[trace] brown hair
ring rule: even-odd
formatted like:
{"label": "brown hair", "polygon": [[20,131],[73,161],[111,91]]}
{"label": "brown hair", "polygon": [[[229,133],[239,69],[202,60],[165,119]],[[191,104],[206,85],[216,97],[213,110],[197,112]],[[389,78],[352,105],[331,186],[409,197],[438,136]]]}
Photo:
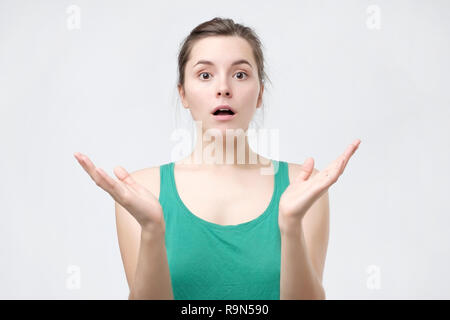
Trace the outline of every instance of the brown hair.
{"label": "brown hair", "polygon": [[250,28],[239,23],[235,23],[232,19],[216,17],[208,21],[202,23],[193,29],[189,35],[183,40],[178,56],[178,85],[184,87],[185,75],[185,68],[194,44],[199,40],[209,36],[238,36],[248,41],[252,49],[255,61],[256,61],[259,79],[261,85],[265,83],[266,80],[270,80],[264,70],[264,58],[262,50],[263,45],[254,31]]}

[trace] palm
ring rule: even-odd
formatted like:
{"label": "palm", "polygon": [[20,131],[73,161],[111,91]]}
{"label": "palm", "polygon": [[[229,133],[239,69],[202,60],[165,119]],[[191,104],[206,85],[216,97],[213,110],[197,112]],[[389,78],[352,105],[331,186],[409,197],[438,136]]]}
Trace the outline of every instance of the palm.
{"label": "palm", "polygon": [[103,169],[94,166],[91,160],[86,156],[76,152],[74,155],[85,170],[96,184],[111,195],[113,199],[128,211],[138,222],[142,227],[147,225],[164,223],[162,209],[158,200],[149,190],[136,182],[125,169],[119,166],[114,169],[115,174],[119,180],[112,179]]}

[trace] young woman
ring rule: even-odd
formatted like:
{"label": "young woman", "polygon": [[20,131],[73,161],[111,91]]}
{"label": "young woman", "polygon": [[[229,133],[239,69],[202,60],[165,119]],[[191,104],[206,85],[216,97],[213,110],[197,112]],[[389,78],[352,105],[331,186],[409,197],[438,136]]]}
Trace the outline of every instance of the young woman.
{"label": "young woman", "polygon": [[[229,19],[214,18],[197,26],[184,41],[178,59],[178,90],[184,107],[189,109],[194,120],[202,126],[197,132],[198,141],[192,153],[185,159],[129,173],[120,166],[113,169],[118,181],[94,165],[88,157],[78,152],[74,155],[96,184],[111,195],[116,202],[116,216],[119,244],[130,292],[129,299],[326,299],[322,281],[328,241],[329,223],[328,187],[335,183],[360,143],[358,138],[341,155],[322,171],[314,170],[314,159],[308,158],[302,165],[264,158],[252,151],[244,134],[245,148],[237,149],[236,136],[232,136],[233,147],[227,147],[226,138],[230,134],[247,130],[257,108],[261,107],[265,79],[264,62],[260,41],[253,30]],[[201,143],[210,132],[224,138],[213,153],[213,161],[203,161],[211,144]],[[272,174],[262,174],[264,168]]]}

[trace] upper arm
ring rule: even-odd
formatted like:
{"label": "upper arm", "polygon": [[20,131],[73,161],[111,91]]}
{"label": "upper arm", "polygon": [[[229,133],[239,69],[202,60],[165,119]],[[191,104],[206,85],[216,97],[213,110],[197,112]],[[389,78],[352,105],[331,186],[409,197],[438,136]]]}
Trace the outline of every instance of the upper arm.
{"label": "upper arm", "polygon": [[[328,191],[318,198],[308,210],[303,218],[302,223],[304,232],[304,236],[308,253],[320,282],[322,283],[327,250],[329,237],[329,196]],[[289,177],[291,182],[296,177],[297,177],[301,170],[301,165],[289,163]],[[316,168],[311,175],[312,177],[319,172]]]}
{"label": "upper arm", "polygon": [[[128,285],[130,290],[131,291],[138,260],[141,232],[141,226],[133,216],[123,207],[119,203],[115,202],[115,207],[116,223],[119,247]],[[155,197],[159,198],[159,166],[146,169],[138,170],[130,174],[135,181],[145,187],[155,195]]]}

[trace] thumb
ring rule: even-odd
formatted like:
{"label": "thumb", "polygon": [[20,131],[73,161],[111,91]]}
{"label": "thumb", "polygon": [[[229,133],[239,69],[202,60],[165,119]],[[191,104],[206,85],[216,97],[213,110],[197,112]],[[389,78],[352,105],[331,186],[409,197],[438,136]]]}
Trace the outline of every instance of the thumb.
{"label": "thumb", "polygon": [[295,180],[299,182],[308,180],[313,170],[314,166],[314,159],[311,157],[310,157],[306,159],[302,166],[301,171]]}
{"label": "thumb", "polygon": [[114,172],[115,174],[121,181],[130,186],[135,186],[136,184],[136,182],[135,181],[127,171],[127,170],[120,166],[118,166],[114,168]]}

